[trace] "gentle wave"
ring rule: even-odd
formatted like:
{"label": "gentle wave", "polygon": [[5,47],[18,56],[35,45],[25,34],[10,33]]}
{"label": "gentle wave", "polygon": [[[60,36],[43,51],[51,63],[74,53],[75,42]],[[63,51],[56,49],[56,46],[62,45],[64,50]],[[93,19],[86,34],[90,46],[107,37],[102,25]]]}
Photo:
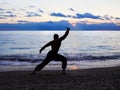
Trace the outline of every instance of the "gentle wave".
{"label": "gentle wave", "polygon": [[25,47],[27,48],[24,47],[19,47],[17,48],[9,48],[12,49],[32,49],[30,48]]}
{"label": "gentle wave", "polygon": [[[0,56],[0,61],[8,60],[11,61],[16,61],[23,62],[24,61],[31,62],[35,63],[34,62],[42,61],[45,57],[45,55],[40,55],[38,54],[34,55],[36,54],[32,55],[4,55]],[[120,59],[120,55],[119,54],[115,55],[104,56],[100,56],[86,55],[87,56],[83,55],[83,56],[80,54],[76,54],[78,55],[71,56],[67,54],[63,56],[66,56],[69,61],[75,61],[90,60],[90,61],[97,60],[101,60],[99,61],[103,60],[107,60]]]}

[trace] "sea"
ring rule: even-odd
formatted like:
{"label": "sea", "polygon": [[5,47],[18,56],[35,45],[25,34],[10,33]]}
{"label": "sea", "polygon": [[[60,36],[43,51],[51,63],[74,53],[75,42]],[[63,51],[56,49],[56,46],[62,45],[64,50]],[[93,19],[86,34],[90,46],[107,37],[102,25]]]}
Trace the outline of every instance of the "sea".
{"label": "sea", "polygon": [[[94,68],[109,67],[113,67],[120,66],[120,32],[118,31],[89,31],[71,30],[67,38],[64,40],[63,40],[60,48],[59,53],[60,54],[66,57],[68,61],[67,63],[68,63],[67,69],[69,70],[84,69]],[[44,60],[47,54],[51,49],[51,47],[48,47],[43,50],[41,54],[39,54],[39,50],[47,43],[52,40],[53,40],[53,35],[58,33],[60,38],[63,34],[64,36],[65,31],[52,31],[42,30],[40,31],[0,31],[0,71],[6,71],[25,70],[34,70],[34,68]],[[53,60],[47,65],[42,69],[45,70],[62,70],[61,67],[62,62],[55,61]]]}

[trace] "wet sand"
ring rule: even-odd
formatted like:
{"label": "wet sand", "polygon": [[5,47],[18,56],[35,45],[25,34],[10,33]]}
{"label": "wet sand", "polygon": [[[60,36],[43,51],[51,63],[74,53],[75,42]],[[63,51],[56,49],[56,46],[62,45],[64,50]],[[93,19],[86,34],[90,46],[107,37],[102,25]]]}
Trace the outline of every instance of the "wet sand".
{"label": "wet sand", "polygon": [[44,70],[36,73],[34,76],[30,75],[31,71],[16,71],[4,72],[0,72],[0,90],[119,90],[120,88],[120,67],[111,67],[107,68],[100,68],[92,69],[74,70],[69,70],[68,69],[67,74],[63,75],[61,70]]}

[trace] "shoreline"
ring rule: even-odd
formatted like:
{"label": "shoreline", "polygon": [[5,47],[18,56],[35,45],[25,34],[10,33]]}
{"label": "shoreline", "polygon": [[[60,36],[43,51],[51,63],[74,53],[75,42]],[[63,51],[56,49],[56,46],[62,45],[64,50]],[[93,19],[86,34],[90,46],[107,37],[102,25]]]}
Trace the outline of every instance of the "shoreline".
{"label": "shoreline", "polygon": [[8,90],[34,90],[32,89],[39,90],[68,90],[66,89],[73,90],[108,90],[119,90],[120,86],[120,67],[108,67],[106,68],[97,68],[91,69],[73,70],[67,70],[67,74],[63,75],[61,70],[43,70],[39,72],[38,72],[33,76],[30,75],[31,71],[14,71],[4,72],[0,72],[0,89],[3,90],[7,89]]}
{"label": "shoreline", "polygon": [[[12,72],[17,71],[33,71],[36,66],[37,65],[33,65],[31,66],[32,65],[28,66],[24,66],[26,65],[21,66],[13,65],[9,66],[11,65],[7,65],[3,66],[5,65],[0,65],[0,72],[10,72],[14,71]],[[106,65],[100,66],[91,66],[93,67],[87,66],[82,66],[72,65],[68,65],[66,69],[67,70],[82,70],[89,69],[87,70],[92,69],[106,68],[111,68],[120,67],[119,65],[107,66],[108,65],[104,66]],[[62,70],[61,65],[57,65],[49,66],[51,65],[47,65],[41,70],[45,70],[48,71],[46,70],[50,71],[54,70],[52,71],[57,70]]]}
{"label": "shoreline", "polygon": [[[75,70],[84,69],[99,68],[112,67],[116,67],[120,66],[120,60],[111,60],[99,61],[101,60],[95,61],[89,61],[91,60],[85,61],[87,60],[79,61],[80,60],[73,61],[69,61],[69,59],[67,63],[68,63],[66,70]],[[13,71],[22,71],[26,70],[24,71],[30,70],[34,70],[34,69],[37,65],[41,63],[42,62],[37,63],[21,62],[16,62],[12,61],[12,62],[5,61],[4,63],[4,61],[2,62],[1,60],[0,65],[1,63],[0,68],[0,72]],[[62,70],[61,66],[62,64],[61,62],[57,62],[53,61],[51,62],[42,69],[45,70]]]}

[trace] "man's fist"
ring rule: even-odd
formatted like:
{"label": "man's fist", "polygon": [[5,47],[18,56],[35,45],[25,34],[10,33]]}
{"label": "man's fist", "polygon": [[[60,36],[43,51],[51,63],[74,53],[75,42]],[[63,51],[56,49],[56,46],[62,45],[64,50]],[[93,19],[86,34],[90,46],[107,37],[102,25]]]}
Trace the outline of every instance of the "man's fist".
{"label": "man's fist", "polygon": [[67,26],[67,30],[70,30],[69,26],[68,28]]}

